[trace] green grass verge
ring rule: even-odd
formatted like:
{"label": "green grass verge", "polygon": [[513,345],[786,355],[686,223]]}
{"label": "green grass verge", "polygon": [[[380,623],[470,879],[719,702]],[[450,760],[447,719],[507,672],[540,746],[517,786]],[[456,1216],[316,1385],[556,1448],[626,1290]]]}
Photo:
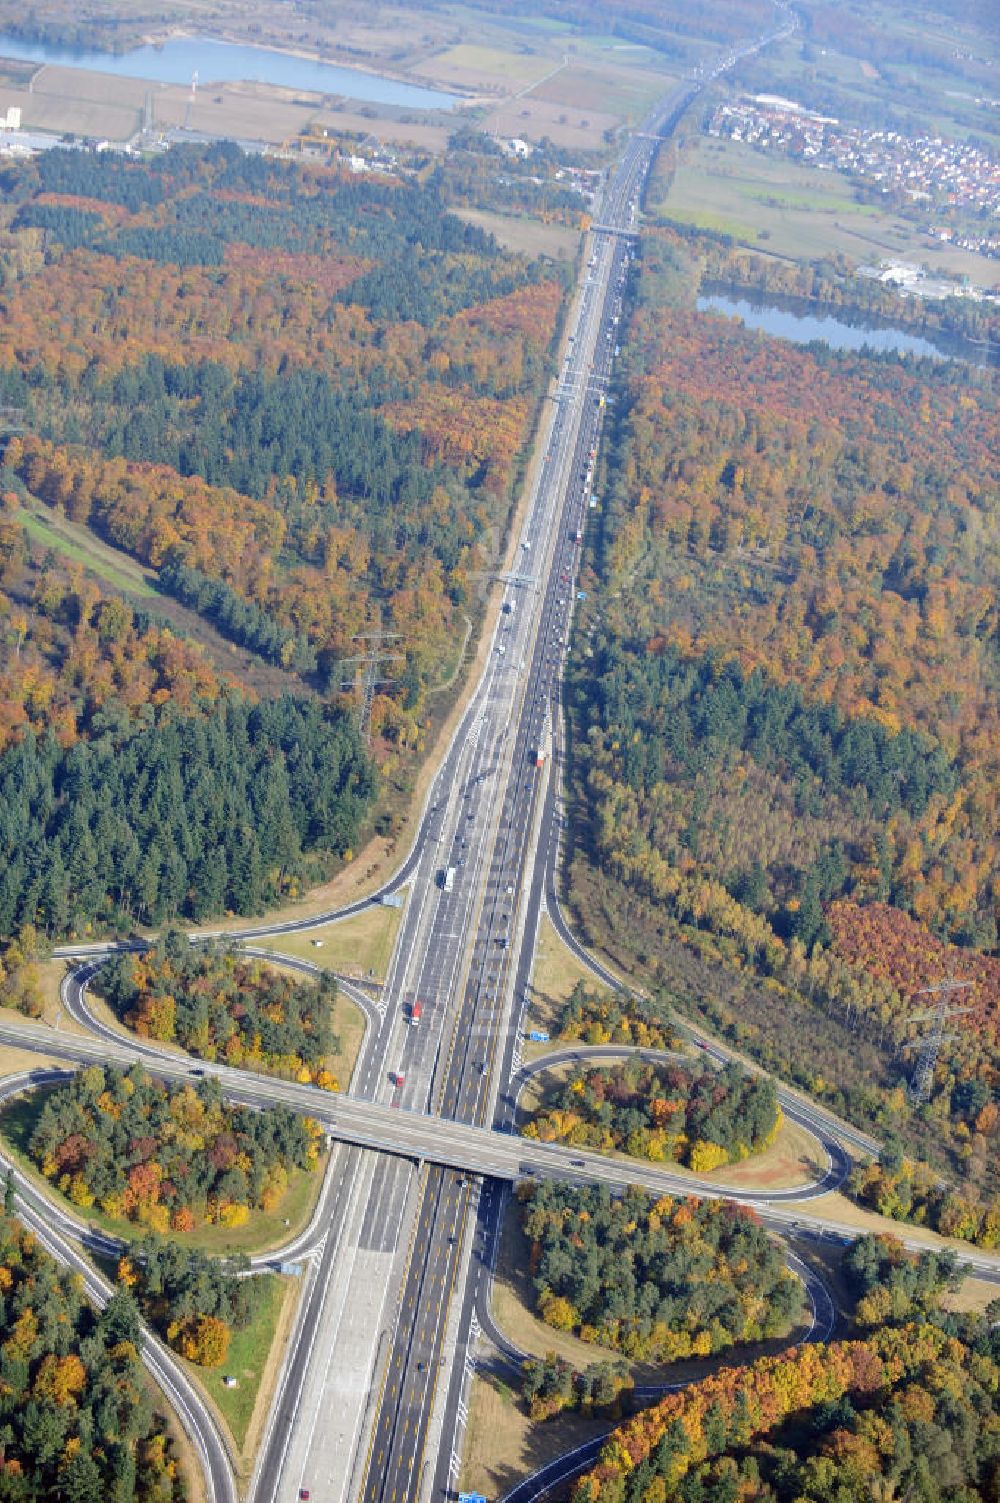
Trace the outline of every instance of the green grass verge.
{"label": "green grass verge", "polygon": [[36,541],[54,550],[72,561],[80,563],[89,571],[116,588],[134,596],[155,597],[157,592],[138,566],[129,569],[127,562],[117,563],[110,550],[96,540],[91,543],[85,536],[73,535],[69,530],[70,524],[66,524],[66,529],[23,507],[16,519]]}
{"label": "green grass verge", "polygon": [[[190,1370],[216,1403],[240,1449],[244,1446],[261,1382],[265,1373],[289,1284],[294,1281],[271,1274],[257,1276],[259,1299],[256,1315],[247,1327],[233,1330],[228,1354],[220,1368],[210,1369],[189,1365]],[[227,1388],[223,1379],[227,1376],[235,1377],[239,1386]]]}
{"label": "green grass verge", "polygon": [[[202,1226],[189,1233],[170,1232],[170,1239],[184,1246],[220,1256],[242,1253],[253,1254],[281,1246],[307,1225],[321,1189],[326,1163],[322,1155],[314,1171],[290,1170],[288,1188],[280,1205],[272,1211],[254,1210],[245,1226],[231,1229],[217,1226]],[[38,1169],[29,1157],[28,1149],[31,1137],[49,1092],[43,1088],[15,1098],[0,1114],[0,1135],[9,1146],[24,1176],[39,1190],[62,1203],[95,1228],[126,1241],[140,1240],[147,1229],[130,1221],[110,1218],[95,1205],[85,1209],[73,1205]]]}

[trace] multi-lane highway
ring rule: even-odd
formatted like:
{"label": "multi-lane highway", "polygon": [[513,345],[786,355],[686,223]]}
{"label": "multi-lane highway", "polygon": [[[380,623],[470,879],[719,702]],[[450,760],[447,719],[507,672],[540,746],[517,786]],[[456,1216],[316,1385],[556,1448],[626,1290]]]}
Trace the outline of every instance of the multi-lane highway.
{"label": "multi-lane highway", "polygon": [[[337,1141],[318,1216],[302,1244],[309,1257],[300,1309],[251,1492],[262,1503],[304,1495],[342,1503],[360,1492],[366,1503],[402,1503],[445,1496],[454,1480],[465,1355],[488,1289],[502,1196],[482,1186],[533,1174],[618,1186],[628,1179],[658,1193],[724,1195],[755,1202],[776,1227],[824,1226],[806,1204],[842,1177],[845,1160],[835,1138],[853,1136],[793,1092],[782,1092],[782,1106],[821,1137],[831,1162],[817,1183],[763,1198],[679,1173],[519,1139],[511,1133],[518,1080],[522,1013],[540,915],[546,905],[565,940],[576,947],[555,898],[559,829],[560,676],[573,616],[580,557],[641,191],[659,143],[700,86],[694,79],[661,104],[629,142],[599,204],[571,317],[565,358],[542,429],[540,461],[485,667],[431,786],[409,855],[380,892],[332,915],[255,926],[240,933],[245,942],[344,918],[404,885],[410,892],[390,972],[377,1002],[355,991],[369,1024],[350,1097],[215,1066],[201,1067],[96,1024],[85,997],[89,966],[66,984],[65,1007],[89,1036],[4,1024],[0,1039],[72,1060],[130,1061],[140,1054],[162,1075],[178,1079],[210,1068],[231,1099],[257,1106],[280,1101],[318,1118]],[[210,1456],[209,1475],[217,1500],[228,1497]],[[873,1152],[872,1141],[853,1133],[857,1145]],[[974,1255],[972,1265],[997,1266]]]}

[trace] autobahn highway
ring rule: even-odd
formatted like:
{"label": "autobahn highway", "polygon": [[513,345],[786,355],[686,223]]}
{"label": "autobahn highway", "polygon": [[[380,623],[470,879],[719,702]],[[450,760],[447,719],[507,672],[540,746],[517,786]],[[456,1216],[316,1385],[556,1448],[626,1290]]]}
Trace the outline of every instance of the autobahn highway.
{"label": "autobahn highway", "polygon": [[113,1064],[127,1068],[138,1057],[147,1069],[166,1080],[187,1082],[210,1074],[219,1080],[226,1099],[257,1109],[279,1104],[317,1119],[332,1138],[355,1147],[373,1150],[381,1158],[398,1159],[405,1173],[415,1164],[449,1168],[463,1175],[487,1175],[510,1181],[530,1175],[605,1183],[616,1188],[628,1183],[645,1184],[652,1193],[720,1195],[754,1204],[765,1198],[769,1203],[807,1201],[828,1191],[825,1179],[813,1185],[768,1193],[723,1190],[717,1182],[643,1163],[627,1163],[597,1154],[534,1141],[455,1117],[399,1109],[391,1102],[377,1102],[344,1093],[331,1093],[225,1066],[194,1064],[184,1056],[163,1053],[154,1057],[121,1044],[54,1031],[40,1025],[4,1021],[0,1026],[0,1042],[79,1064]]}
{"label": "autobahn highway", "polygon": [[[525,952],[525,921],[538,919],[513,901],[522,895],[532,869],[539,792],[576,586],[580,541],[591,484],[629,249],[626,237],[608,233],[591,237],[587,270],[547,439],[541,477],[521,547],[523,571],[533,568],[539,598],[524,647],[517,636],[525,615],[512,597],[503,602],[510,640],[497,643],[497,654],[528,660],[522,692],[513,694],[509,724],[515,727],[504,781],[492,784],[499,813],[490,833],[482,901],[438,1093],[442,1116],[480,1127],[495,1113],[505,1046],[517,1029],[512,986],[517,956]],[[405,1267],[397,1321],[388,1347],[361,1495],[365,1503],[399,1503],[425,1495],[432,1478],[434,1498],[448,1492],[458,1403],[456,1362],[441,1420],[443,1434],[436,1446],[436,1466],[427,1452],[452,1297],[464,1278],[463,1240],[469,1203],[468,1187],[443,1168],[433,1166],[424,1174],[415,1229]],[[601,205],[601,222],[627,232],[634,223],[640,186],[655,149],[651,140],[632,138]],[[464,1296],[458,1346],[468,1339],[470,1297]],[[528,1159],[517,1150],[515,1174],[525,1171]],[[441,1138],[454,1129],[440,1125]]]}
{"label": "autobahn highway", "polygon": [[[685,87],[631,138],[601,204],[566,360],[544,443],[542,467],[484,675],[431,788],[413,848],[383,893],[409,882],[411,893],[399,943],[356,1088],[368,1101],[320,1105],[308,1090],[226,1080],[226,1090],[243,1100],[284,1099],[321,1117],[340,1140],[356,1145],[337,1156],[332,1197],[342,1214],[322,1247],[321,1262],[305,1296],[303,1320],[255,1487],[257,1498],[290,1497],[303,1485],[338,1499],[354,1488],[355,1470],[327,1454],[322,1415],[335,1410],[352,1416],[332,1438],[335,1449],[357,1451],[367,1420],[362,1389],[374,1384],[379,1396],[360,1489],[367,1503],[400,1503],[419,1494],[451,1299],[466,1279],[464,1232],[475,1196],[465,1171],[511,1179],[524,1171],[621,1184],[622,1171],[595,1156],[524,1144],[486,1132],[487,1123],[511,1126],[511,1103],[501,1099],[518,1062],[520,1013],[542,904],[562,923],[552,881],[558,837],[557,783],[551,768],[536,767],[538,750],[558,746],[559,678],[571,621],[579,556],[577,534],[584,527],[639,194],[658,142],[692,96]],[[454,1363],[437,1452],[434,1496],[448,1489],[461,1363]],[[690,1193],[699,1182],[644,1168],[626,1173],[661,1193]],[[243,930],[244,940],[264,938],[329,920],[324,916]],[[782,1105],[829,1139],[829,1121],[786,1093]],[[459,1351],[468,1343],[473,1302],[466,1288],[455,1338]],[[361,1303],[373,1324],[365,1343],[351,1325],[350,1312]],[[420,998],[425,1010],[419,1029],[407,1026],[405,1013]],[[816,1186],[781,1197],[793,1202],[823,1192]],[[455,872],[449,891],[435,881],[449,867]],[[340,912],[344,917],[374,900],[366,899]],[[339,1321],[323,1313],[340,1300]],[[322,1328],[322,1344],[307,1338]]]}
{"label": "autobahn highway", "polygon": [[[180,1054],[140,1055],[126,1042],[116,1045],[26,1022],[0,1022],[0,1042],[76,1064],[110,1063],[127,1067],[139,1057],[145,1066],[163,1079],[181,1081],[208,1074],[216,1075],[227,1099],[258,1109],[278,1103],[315,1117],[334,1138],[382,1157],[398,1158],[405,1165],[437,1165],[456,1171],[461,1176],[512,1182],[529,1176],[607,1185],[614,1190],[633,1183],[648,1188],[651,1194],[696,1195],[740,1201],[766,1212],[776,1225],[848,1234],[853,1230],[826,1215],[811,1215],[808,1203],[829,1192],[825,1176],[815,1183],[777,1191],[743,1190],[687,1173],[522,1138],[494,1128],[425,1113],[406,1111],[346,1094],[336,1094],[224,1066],[197,1064]],[[964,1266],[987,1274],[1000,1274],[1000,1257],[970,1249],[958,1252]],[[41,1084],[50,1066],[29,1073],[24,1086]],[[67,1210],[62,1225],[67,1230],[75,1218]],[[912,1246],[927,1245],[914,1238]]]}
{"label": "autobahn highway", "polygon": [[[593,965],[567,926],[558,904],[560,680],[576,595],[579,560],[641,190],[659,143],[698,89],[694,81],[672,94],[630,140],[605,189],[573,313],[568,352],[543,428],[541,460],[486,664],[430,788],[410,852],[378,892],[331,914],[254,926],[226,936],[247,943],[345,918],[404,886],[410,892],[389,974],[378,1001],[347,987],[369,1023],[351,1094],[337,1095],[220,1066],[203,1066],[122,1035],[95,1020],[85,1001],[89,964],[66,984],[66,1009],[92,1036],[0,1024],[0,1040],[70,1060],[129,1063],[138,1056],[167,1079],[216,1074],[228,1098],[256,1107],[280,1102],[318,1118],[336,1141],[317,1225],[303,1246],[309,1257],[300,1308],[249,1496],[264,1503],[289,1503],[304,1490],[325,1503],[408,1503],[447,1496],[455,1480],[466,1353],[488,1288],[503,1196],[482,1186],[535,1174],[610,1186],[641,1183],[657,1194],[725,1196],[754,1204],[774,1227],[849,1234],[807,1208],[843,1172],[842,1125],[792,1092],[782,1091],[782,1107],[816,1133],[832,1158],[831,1179],[765,1197],[694,1177],[524,1140],[512,1135],[523,1009],[540,916],[546,906],[563,938]],[[217,1503],[228,1499],[218,1457],[207,1457]],[[92,945],[56,952],[97,958],[118,945]],[[968,1266],[997,1273],[998,1262],[970,1253]],[[418,1027],[411,1022],[416,1001],[424,1010]],[[854,1133],[865,1152],[878,1146]]]}

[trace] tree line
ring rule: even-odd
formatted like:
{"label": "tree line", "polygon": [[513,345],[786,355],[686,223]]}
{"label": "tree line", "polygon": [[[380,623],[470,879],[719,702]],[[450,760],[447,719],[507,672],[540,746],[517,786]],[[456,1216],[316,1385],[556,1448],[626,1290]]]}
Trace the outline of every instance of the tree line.
{"label": "tree line", "polygon": [[559,1038],[567,1040],[581,1039],[589,1045],[613,1043],[635,1047],[669,1051],[681,1048],[683,1041],[668,1021],[667,1010],[660,1002],[631,992],[590,990],[582,978],[576,983],[559,1016]]}
{"label": "tree line", "polygon": [[718,1070],[634,1057],[609,1067],[575,1066],[565,1083],[555,1088],[522,1129],[523,1135],[543,1141],[560,1141],[605,1151],[621,1150],[636,1158],[679,1163],[699,1174],[762,1150],[771,1144],[782,1122],[774,1084],[768,1077],[748,1074],[733,1064]]}
{"label": "tree line", "polygon": [[145,1037],[178,1044],[198,1056],[242,1067],[278,1071],[334,1091],[339,1087],[326,1062],[340,1047],[332,1026],[332,1011],[338,992],[334,975],[324,970],[317,979],[290,975],[218,941],[192,947],[180,931],[170,930],[140,954],[121,952],[101,968],[94,985],[120,1019]]}
{"label": "tree line", "polygon": [[216,1078],[171,1086],[150,1077],[138,1063],[127,1070],[93,1065],[78,1071],[68,1083],[48,1091],[27,1147],[31,1158],[45,1176],[83,1211],[96,1204],[112,1220],[124,1220],[160,1233],[187,1233],[210,1223],[232,1228],[246,1223],[254,1210],[273,1211],[280,1205],[292,1173],[316,1167],[317,1137],[302,1118],[279,1106],[263,1114],[225,1104]]}
{"label": "tree line", "polygon": [[520,1189],[521,1227],[530,1245],[530,1261],[538,1315],[548,1324],[636,1360],[663,1362],[718,1353],[739,1344],[787,1334],[803,1313],[802,1285],[785,1269],[781,1251],[748,1210],[727,1202],[663,1197],[655,1201],[635,1186],[618,1198],[602,1187],[537,1184]]}

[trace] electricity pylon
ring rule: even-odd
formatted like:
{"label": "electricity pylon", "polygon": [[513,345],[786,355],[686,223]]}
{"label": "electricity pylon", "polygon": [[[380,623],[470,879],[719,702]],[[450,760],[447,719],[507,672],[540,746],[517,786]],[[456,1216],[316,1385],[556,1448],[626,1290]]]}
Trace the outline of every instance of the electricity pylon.
{"label": "electricity pylon", "polygon": [[[370,740],[370,714],[376,690],[394,681],[379,674],[379,664],[406,661],[402,654],[383,650],[382,643],[400,639],[402,634],[389,632],[380,629],[372,632],[357,634],[354,640],[369,644],[364,652],[341,661],[342,666],[354,664],[363,668],[360,731],[366,741]],[[341,688],[346,689],[355,687],[355,681],[342,681]]]}
{"label": "electricity pylon", "polygon": [[944,1019],[970,1013],[976,1010],[978,1004],[962,1007],[948,1007],[947,1000],[952,993],[975,986],[974,981],[960,981],[950,978],[940,983],[920,989],[915,995],[936,995],[938,999],[936,1007],[932,1011],[910,1017],[906,1021],[912,1023],[930,1023],[930,1028],[922,1043],[910,1087],[911,1098],[917,1104],[923,1104],[929,1097],[934,1071],[942,1043],[955,1036],[944,1034]]}

